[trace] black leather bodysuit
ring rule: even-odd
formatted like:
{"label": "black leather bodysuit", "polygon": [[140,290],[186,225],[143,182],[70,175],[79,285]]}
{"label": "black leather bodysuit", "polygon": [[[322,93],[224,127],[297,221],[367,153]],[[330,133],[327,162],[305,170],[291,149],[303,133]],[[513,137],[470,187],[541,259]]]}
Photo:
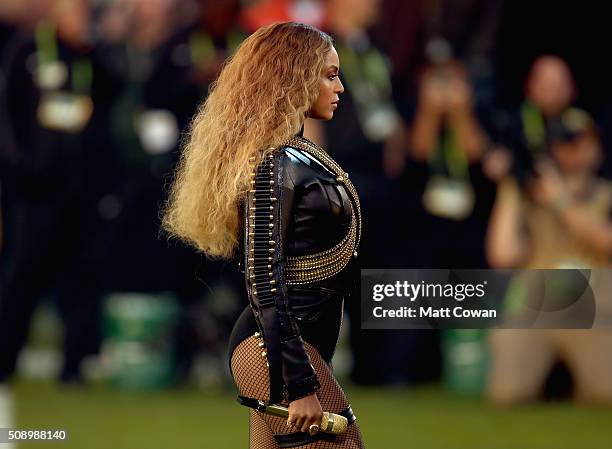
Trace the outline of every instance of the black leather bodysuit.
{"label": "black leather bodysuit", "polygon": [[257,332],[262,335],[270,372],[270,402],[277,403],[284,399],[290,401],[309,395],[320,387],[316,374],[304,349],[304,340],[316,347],[325,361],[330,362],[337,342],[341,324],[344,299],[355,284],[354,261],[360,236],[361,224],[358,198],[346,174],[328,156],[306,139],[295,137],[285,145],[277,149],[257,167],[249,197],[245,207],[243,256],[250,306],[244,310],[234,327],[230,341],[230,356],[241,341]]}

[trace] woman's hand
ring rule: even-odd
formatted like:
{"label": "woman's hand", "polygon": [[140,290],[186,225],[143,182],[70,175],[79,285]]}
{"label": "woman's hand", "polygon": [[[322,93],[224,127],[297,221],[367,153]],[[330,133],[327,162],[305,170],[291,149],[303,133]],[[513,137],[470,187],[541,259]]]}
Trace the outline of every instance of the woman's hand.
{"label": "woman's hand", "polygon": [[314,394],[292,401],[289,405],[289,416],[287,421],[287,425],[297,431],[308,432],[311,425],[315,424],[320,426],[323,413],[321,405],[315,392]]}

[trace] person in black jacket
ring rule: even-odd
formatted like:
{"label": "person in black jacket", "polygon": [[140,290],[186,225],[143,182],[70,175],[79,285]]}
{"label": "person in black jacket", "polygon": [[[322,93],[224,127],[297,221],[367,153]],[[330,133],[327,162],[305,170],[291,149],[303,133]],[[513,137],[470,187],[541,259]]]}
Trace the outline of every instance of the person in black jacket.
{"label": "person in black jacket", "polygon": [[[193,121],[191,132],[178,166],[170,197],[164,211],[163,225],[169,233],[191,244],[209,256],[229,259],[239,254],[244,271],[250,305],[237,320],[230,341],[231,371],[241,396],[289,407],[288,420],[250,411],[250,448],[321,447],[317,440],[326,438],[325,447],[363,448],[361,437],[348,401],[333,375],[330,363],[340,330],[344,298],[354,286],[352,271],[361,235],[361,214],[358,196],[348,176],[325,151],[301,136],[305,117],[326,120],[332,119],[344,88],[339,78],[338,55],[329,36],[310,26],[289,22],[263,27],[246,39],[222,71],[206,101]],[[350,425],[346,433],[334,436],[318,433],[324,411],[345,415]]]}
{"label": "person in black jacket", "polygon": [[105,177],[96,177],[97,172],[112,173],[108,148],[98,146],[96,136],[102,135],[100,122],[108,96],[108,80],[95,54],[90,32],[91,12],[86,0],[75,0],[71,2],[54,2],[47,18],[37,25],[34,39],[25,35],[12,41],[6,60],[6,94],[1,103],[3,145],[0,166],[3,194],[2,212],[5,218],[4,243],[0,257],[0,382],[13,377],[19,352],[26,342],[30,322],[37,304],[49,293],[56,304],[65,327],[63,350],[65,359],[59,380],[68,383],[81,383],[80,364],[85,357],[98,351],[100,340],[101,265],[106,239],[106,225],[99,213],[99,201],[109,187]]}

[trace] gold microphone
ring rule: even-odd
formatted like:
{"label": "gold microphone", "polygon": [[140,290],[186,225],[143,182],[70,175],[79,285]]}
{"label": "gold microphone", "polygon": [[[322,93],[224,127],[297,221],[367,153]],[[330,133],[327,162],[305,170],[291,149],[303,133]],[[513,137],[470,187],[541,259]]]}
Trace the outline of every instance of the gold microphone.
{"label": "gold microphone", "polygon": [[[327,412],[323,412],[323,416],[319,427],[319,431],[331,434],[341,434],[347,431],[348,421],[346,417],[338,414]],[[239,396],[237,401],[242,404],[253,408],[263,413],[284,418],[288,418],[289,414],[288,408],[277,405],[269,405],[262,401]]]}

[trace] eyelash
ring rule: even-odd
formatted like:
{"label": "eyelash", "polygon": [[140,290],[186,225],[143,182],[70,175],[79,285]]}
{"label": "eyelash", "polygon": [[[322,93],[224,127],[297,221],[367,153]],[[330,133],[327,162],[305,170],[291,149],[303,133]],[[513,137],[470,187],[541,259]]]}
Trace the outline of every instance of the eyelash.
{"label": "eyelash", "polygon": [[337,75],[331,75],[327,77],[332,81],[333,81],[339,76]]}

